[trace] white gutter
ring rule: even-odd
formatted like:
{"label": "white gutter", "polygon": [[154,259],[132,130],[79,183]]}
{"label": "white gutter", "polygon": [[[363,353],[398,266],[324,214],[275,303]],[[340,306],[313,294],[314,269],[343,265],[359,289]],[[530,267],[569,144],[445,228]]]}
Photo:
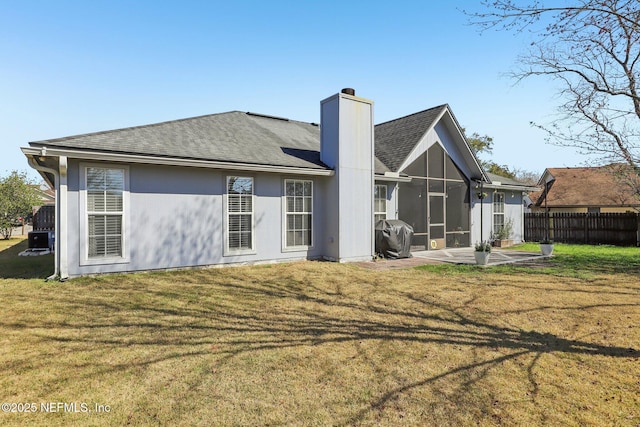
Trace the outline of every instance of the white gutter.
{"label": "white gutter", "polygon": [[500,184],[494,184],[484,183],[484,188],[500,190],[510,190],[526,192],[533,191],[539,191],[540,188],[532,186],[523,185],[523,186],[514,185]]}
{"label": "white gutter", "polygon": [[105,152],[87,151],[67,149],[61,149],[53,147],[22,147],[21,149],[25,155],[39,155],[42,149],[46,149],[47,156],[65,156],[69,158],[75,158],[99,161],[122,162],[177,166],[208,168],[217,169],[249,171],[304,175],[327,176],[333,176],[335,172],[329,169],[316,169],[300,167],[277,166],[267,165],[260,165],[248,163],[235,163],[220,161],[189,159],[185,159],[170,157],[162,157]]}
{"label": "white gutter", "polygon": [[385,172],[384,175],[380,174],[374,174],[375,181],[390,182],[411,182],[412,178],[408,176],[402,176],[396,172]]}

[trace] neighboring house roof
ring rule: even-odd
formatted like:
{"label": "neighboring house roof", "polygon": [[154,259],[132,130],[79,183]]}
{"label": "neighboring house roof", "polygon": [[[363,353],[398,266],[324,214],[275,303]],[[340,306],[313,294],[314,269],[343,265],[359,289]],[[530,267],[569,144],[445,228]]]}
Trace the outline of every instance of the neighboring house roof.
{"label": "neighboring house roof", "polygon": [[393,171],[397,171],[414,148],[430,128],[434,126],[436,121],[449,106],[445,104],[439,106],[386,122],[379,124],[375,126],[375,151],[376,155],[387,167]]}
{"label": "neighboring house roof", "polygon": [[[640,206],[640,199],[637,191],[633,190],[626,180],[632,179],[638,186],[638,177],[631,174],[624,174],[625,167],[619,164],[599,167],[553,168],[546,169],[539,182],[544,186],[545,181],[549,183],[546,198],[546,206],[551,207],[621,207]],[[543,191],[530,195],[536,206],[545,206],[545,193]]]}

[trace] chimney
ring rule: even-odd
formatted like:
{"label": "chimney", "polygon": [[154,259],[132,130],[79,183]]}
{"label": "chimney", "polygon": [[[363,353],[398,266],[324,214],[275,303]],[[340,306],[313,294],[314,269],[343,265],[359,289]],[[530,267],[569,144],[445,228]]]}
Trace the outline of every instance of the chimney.
{"label": "chimney", "polygon": [[324,253],[327,258],[341,262],[350,261],[370,260],[374,252],[373,199],[374,178],[373,174],[374,152],[373,102],[364,98],[356,97],[354,89],[347,88],[321,102],[321,160],[335,171],[335,175],[329,179],[325,188],[324,201],[325,233],[320,239],[324,239]]}

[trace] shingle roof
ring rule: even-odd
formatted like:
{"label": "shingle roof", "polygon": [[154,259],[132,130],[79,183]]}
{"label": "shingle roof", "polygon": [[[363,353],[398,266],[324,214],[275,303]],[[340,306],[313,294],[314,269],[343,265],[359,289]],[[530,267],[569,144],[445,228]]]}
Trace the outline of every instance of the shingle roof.
{"label": "shingle roof", "polygon": [[[611,165],[600,167],[553,168],[546,169],[553,176],[554,180],[547,197],[547,206],[552,207],[589,207],[640,206],[640,199],[635,195],[630,186],[624,183],[619,174],[625,169],[619,165]],[[536,205],[540,206],[544,204],[544,199],[539,193],[531,196],[537,198]],[[628,174],[628,178],[635,179],[636,185],[640,185],[638,178]]]}
{"label": "shingle roof", "polygon": [[322,169],[326,168],[319,159],[319,127],[313,124],[248,113],[234,111],[225,113],[202,116],[147,125],[40,141],[30,143],[33,147],[42,145],[72,149],[82,149],[134,154],[229,162]]}
{"label": "shingle roof", "polygon": [[397,171],[416,145],[430,128],[434,125],[436,120],[448,106],[446,104],[435,107],[400,118],[376,125],[375,128],[375,151],[376,155],[387,167],[393,171]]}
{"label": "shingle roof", "polygon": [[[328,169],[320,160],[320,130],[318,125],[259,114],[233,111],[231,112],[208,115],[147,125],[31,142],[31,146],[47,146],[61,148],[83,150],[95,150],[118,153],[239,163],[319,169]],[[389,170],[377,157],[374,161],[374,169],[376,173],[383,174]]]}

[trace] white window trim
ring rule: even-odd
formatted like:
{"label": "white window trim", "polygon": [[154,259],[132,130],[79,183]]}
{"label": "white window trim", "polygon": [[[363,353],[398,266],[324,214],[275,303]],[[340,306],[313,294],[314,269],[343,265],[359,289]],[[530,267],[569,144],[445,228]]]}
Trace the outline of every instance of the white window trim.
{"label": "white window trim", "polygon": [[[255,225],[256,180],[254,176],[243,174],[233,174],[229,175],[226,175],[224,181],[223,205],[224,217],[224,247],[223,256],[249,255],[253,255],[257,254],[255,234],[256,234]],[[252,182],[252,197],[251,226],[251,249],[237,249],[229,248],[229,225],[228,194],[228,182],[231,177],[251,178]]]}
{"label": "white window trim", "polygon": [[[80,219],[79,223],[80,263],[81,266],[114,264],[130,263],[130,254],[128,242],[128,237],[130,233],[129,219],[130,205],[129,166],[124,165],[97,163],[80,163],[79,184],[79,213]],[[119,169],[124,171],[123,207],[122,230],[122,256],[116,256],[93,258],[88,257],[88,221],[87,198],[87,168]]]}
{"label": "white window trim", "polygon": [[[495,228],[495,216],[500,214],[503,218],[502,224],[505,225],[506,215],[506,197],[504,192],[495,191],[493,195],[492,202],[492,216],[491,229],[492,233],[499,233]],[[495,201],[496,195],[502,195],[502,212],[495,212]]]}
{"label": "white window trim", "polygon": [[[374,184],[374,226],[377,221],[376,220],[376,216],[380,215],[384,215],[385,219],[385,221],[388,217],[388,186],[385,184]],[[375,187],[384,187],[385,189],[384,206],[384,211],[376,211],[375,208],[376,204],[375,191]]]}
{"label": "white window trim", "polygon": [[[315,242],[315,235],[316,229],[314,221],[315,201],[315,186],[313,180],[298,178],[285,178],[282,183],[282,201],[281,205],[282,209],[282,252],[287,252],[306,251],[314,248]],[[312,191],[311,202],[311,245],[287,246],[287,234],[288,228],[287,218],[288,214],[287,209],[287,200],[286,187],[287,183],[292,181],[310,182]]]}

